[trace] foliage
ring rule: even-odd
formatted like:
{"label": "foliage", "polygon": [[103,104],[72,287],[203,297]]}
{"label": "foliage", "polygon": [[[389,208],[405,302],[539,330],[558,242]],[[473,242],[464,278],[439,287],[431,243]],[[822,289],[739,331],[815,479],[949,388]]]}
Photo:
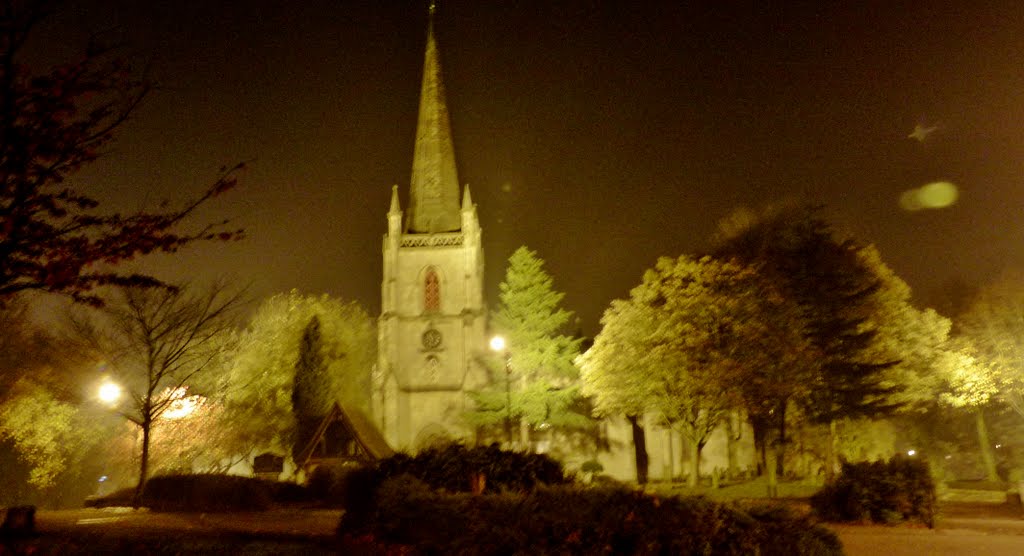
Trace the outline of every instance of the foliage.
{"label": "foliage", "polygon": [[[802,334],[801,322],[751,267],[705,257],[696,259],[683,256],[677,259],[661,258],[653,269],[646,272],[642,284],[631,291],[629,301],[615,300],[602,318],[602,329],[591,348],[580,359],[585,393],[594,397],[596,414],[636,414],[651,411],[672,426],[681,428],[694,444],[697,453],[730,410],[745,404],[751,417],[772,414],[800,392],[807,396],[809,369],[813,368],[814,356]],[[696,480],[698,469],[691,469],[691,480]]]}
{"label": "foliage", "polygon": [[361,475],[357,472],[364,468],[348,464],[341,464],[337,465],[321,464],[314,468],[306,482],[306,486],[310,499],[333,506],[344,506],[344,501],[350,498],[348,491],[355,481],[362,481],[366,479],[365,475]]}
{"label": "foliage", "polygon": [[998,377],[993,366],[984,361],[979,360],[966,349],[960,349],[949,354],[949,372],[947,376],[948,391],[942,393],[941,400],[952,407],[982,407],[999,394],[998,381]]}
{"label": "foliage", "polygon": [[0,302],[27,290],[52,292],[95,305],[102,302],[93,289],[102,285],[151,286],[162,283],[150,276],[117,272],[116,265],[153,252],[172,253],[195,242],[241,239],[242,231],[226,229],[226,221],[181,232],[182,223],[202,206],[235,186],[241,165],[225,170],[204,193],[174,209],[124,215],[98,212],[99,201],[84,193],[73,178],[77,172],[97,159],[114,138],[116,132],[147,95],[152,85],[125,63],[115,58],[117,49],[98,40],[89,44],[82,57],[38,73],[22,62],[22,50],[35,25],[52,9],[51,2],[8,2],[0,13],[0,184]]}
{"label": "foliage", "polygon": [[866,246],[859,250],[858,255],[863,264],[878,279],[878,287],[868,301],[867,316],[863,326],[877,332],[863,354],[870,360],[883,361],[897,359],[896,363],[881,372],[881,386],[891,389],[884,399],[901,412],[920,412],[930,409],[936,397],[943,387],[943,377],[954,362],[950,357],[949,335],[952,325],[950,320],[931,309],[920,310],[912,305],[910,287],[887,266],[874,246]]}
{"label": "foliage", "polygon": [[824,519],[831,521],[868,521],[878,523],[887,523],[915,519],[933,527],[936,508],[936,487],[931,475],[927,462],[921,459],[895,457],[887,461],[881,461],[843,464],[841,473],[836,481],[826,486],[812,497],[811,504],[816,513]]}
{"label": "foliage", "polygon": [[495,445],[468,448],[463,445],[454,443],[439,447],[433,447],[413,455],[399,454],[378,462],[376,469],[384,478],[407,474],[425,482],[433,488],[445,489],[450,492],[472,492],[474,475],[483,474],[487,486],[482,490],[492,492],[507,491],[529,491],[540,485],[564,484],[570,481],[560,462],[545,455],[504,450]]}
{"label": "foliage", "polygon": [[174,475],[156,476],[147,481],[142,500],[143,505],[155,511],[253,511],[266,510],[272,505],[275,491],[274,482],[233,475],[207,474],[197,475]]}
{"label": "foliage", "polygon": [[319,317],[314,315],[303,331],[299,346],[292,392],[293,412],[297,419],[310,418],[319,419],[329,411],[334,400],[330,390],[331,385],[323,355],[323,343]]}
{"label": "foliage", "polygon": [[291,396],[292,410],[296,424],[296,440],[293,445],[293,455],[297,456],[309,443],[323,417],[329,412],[336,399],[337,391],[324,360],[322,339],[319,316],[314,315],[303,330],[299,346],[299,353],[296,362]]}
{"label": "foliage", "polygon": [[190,396],[185,388],[175,392],[165,391],[163,395],[176,398],[183,407],[177,409],[172,405],[171,410],[155,422],[150,455],[154,470],[165,473],[178,470],[209,472],[225,472],[234,464],[248,457],[247,453],[239,453],[230,449],[235,432],[223,426],[225,409],[219,401],[203,396]]}
{"label": "foliage", "polygon": [[840,420],[837,424],[841,433],[841,440],[838,444],[838,454],[843,459],[857,462],[877,460],[883,460],[896,454],[899,437],[898,426],[894,419],[874,420],[862,418]]}
{"label": "foliage", "polygon": [[30,466],[29,483],[37,487],[51,486],[57,474],[64,470],[67,462],[68,443],[76,442],[72,423],[77,410],[71,405],[57,400],[45,387],[22,378],[6,395],[10,400],[0,405],[0,439],[10,440],[22,459]]}
{"label": "foliage", "polygon": [[807,323],[808,337],[821,357],[820,371],[812,384],[811,395],[802,401],[810,416],[819,422],[826,423],[841,417],[874,416],[893,410],[897,407],[888,397],[900,389],[900,385],[884,383],[884,372],[900,362],[899,354],[878,349],[878,323],[871,319],[878,316],[877,295],[884,283],[870,263],[875,260],[863,254],[865,248],[853,240],[839,238],[814,207],[786,207],[781,209],[770,209],[744,223],[725,230],[716,252],[718,256],[733,257],[757,268],[759,273],[777,288],[786,299],[798,306]]}
{"label": "foliage", "polygon": [[380,543],[398,550],[408,549],[412,554],[660,554],[843,554],[836,534],[782,510],[756,509],[750,513],[701,498],[656,498],[626,489],[580,489],[563,486],[522,493],[475,496],[466,494],[452,495],[431,490],[428,485],[407,475],[389,480],[381,486],[378,505],[374,517],[355,519],[347,511],[338,530],[346,541],[357,544]]}
{"label": "foliage", "polygon": [[[1024,276],[1010,273],[993,283],[982,288],[966,312],[957,318],[958,331],[976,350],[978,365],[973,367],[974,371],[986,375],[982,380],[994,382],[999,391],[999,399],[1011,406],[1019,415],[1024,416],[1024,347]],[[986,391],[989,386],[978,383]]]}
{"label": "foliage", "polygon": [[129,400],[119,406],[119,413],[138,427],[142,434],[137,496],[141,496],[144,484],[148,477],[150,449],[155,428],[161,418],[172,418],[171,411],[186,401],[185,394],[188,387],[199,382],[203,374],[217,368],[231,338],[234,313],[241,305],[241,292],[231,292],[225,285],[217,284],[202,293],[194,293],[185,287],[172,289],[120,288],[114,301],[105,305],[96,319],[81,313],[72,316],[71,325],[82,341],[109,362],[114,379],[128,394]]}
{"label": "foliage", "polygon": [[320,345],[319,355],[326,370],[325,375],[331,382],[323,386],[323,395],[364,410],[368,409],[370,371],[376,359],[376,332],[374,322],[365,310],[355,303],[324,295],[316,296],[304,295],[295,290],[289,293],[276,295],[264,301],[252,317],[246,330],[241,334],[228,371],[219,387],[225,406],[225,425],[236,432],[233,443],[239,452],[268,450],[288,454],[296,440],[296,420],[293,413],[292,394],[304,331],[315,316],[319,320]]}
{"label": "foliage", "polygon": [[450,444],[445,446],[429,448],[413,456],[400,452],[373,465],[347,471],[337,491],[344,497],[339,501],[346,511],[349,527],[356,528],[368,525],[362,521],[376,516],[381,485],[397,477],[409,477],[434,489],[442,489],[448,492],[526,492],[543,485],[566,484],[572,480],[564,472],[561,463],[545,455],[502,450],[497,445],[468,448],[460,444]]}
{"label": "foliage", "polygon": [[[493,425],[501,422],[509,415],[534,427],[543,425],[578,427],[589,424],[588,418],[574,410],[579,395],[577,383],[578,372],[573,362],[578,353],[581,340],[562,334],[573,313],[559,307],[565,294],[553,290],[553,278],[543,269],[544,261],[526,247],[520,247],[510,257],[504,281],[500,285],[500,303],[491,323],[494,332],[505,338],[512,377],[506,376],[504,355],[497,356],[491,362],[493,380],[489,388],[472,394],[476,408],[466,417],[475,425]],[[506,386],[510,386],[511,412],[506,407]],[[511,378],[511,385],[505,384]]]}
{"label": "foliage", "polygon": [[[727,222],[714,253],[718,256],[734,258],[756,268],[759,274],[797,311],[804,323],[805,336],[818,356],[817,370],[806,382],[808,395],[794,398],[797,408],[809,422],[829,425],[829,439],[825,447],[826,479],[831,479],[836,469],[836,421],[843,419],[875,419],[903,411],[927,409],[938,393],[946,339],[951,323],[931,310],[919,311],[910,304],[910,289],[882,261],[877,249],[840,235],[821,217],[819,207],[788,206],[767,209],[760,214],[746,213]],[[752,418],[756,438],[764,438],[763,424]]]}
{"label": "foliage", "polygon": [[59,338],[32,321],[28,314],[29,305],[20,298],[0,305],[0,391],[0,465],[5,471],[0,490],[0,504],[31,500],[38,504],[51,506],[67,499],[82,495],[82,481],[78,474],[83,468],[82,461],[90,450],[107,438],[106,421],[98,418],[81,405],[81,369],[90,365],[88,361]]}
{"label": "foliage", "polygon": [[[143,505],[158,511],[248,511],[269,509],[272,505],[302,503],[308,503],[312,497],[305,486],[290,482],[279,482],[228,474],[185,474],[156,475],[147,484],[143,499]],[[98,508],[131,506],[135,489],[125,488],[100,496],[90,497],[85,502],[85,506]]]}

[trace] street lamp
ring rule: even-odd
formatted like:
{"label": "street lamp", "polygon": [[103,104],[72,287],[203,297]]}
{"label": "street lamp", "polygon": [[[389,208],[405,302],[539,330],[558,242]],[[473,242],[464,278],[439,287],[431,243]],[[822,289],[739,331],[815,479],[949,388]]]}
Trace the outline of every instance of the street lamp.
{"label": "street lamp", "polygon": [[109,405],[114,405],[120,399],[122,392],[121,386],[107,379],[99,386],[98,393],[99,400]]}
{"label": "street lamp", "polygon": [[511,409],[510,378],[511,376],[511,354],[506,348],[506,341],[502,336],[498,335],[491,338],[490,343],[491,349],[497,353],[503,353],[505,361],[505,367],[506,381],[505,385],[506,401],[506,406],[505,425],[507,442],[511,447],[513,440]]}

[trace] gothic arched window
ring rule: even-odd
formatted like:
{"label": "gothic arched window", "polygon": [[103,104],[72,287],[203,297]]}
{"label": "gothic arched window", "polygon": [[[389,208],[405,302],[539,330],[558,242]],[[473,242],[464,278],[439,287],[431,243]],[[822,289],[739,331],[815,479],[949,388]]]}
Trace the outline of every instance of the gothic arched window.
{"label": "gothic arched window", "polygon": [[424,282],[424,312],[440,312],[440,283],[439,278],[434,268],[428,268]]}

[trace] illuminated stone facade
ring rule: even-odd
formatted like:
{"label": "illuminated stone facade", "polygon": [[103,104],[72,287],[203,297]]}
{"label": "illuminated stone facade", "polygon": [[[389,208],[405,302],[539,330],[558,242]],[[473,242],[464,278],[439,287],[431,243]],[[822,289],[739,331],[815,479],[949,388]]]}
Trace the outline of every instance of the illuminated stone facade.
{"label": "illuminated stone facade", "polygon": [[449,120],[432,22],[428,31],[408,211],[401,211],[398,186],[393,187],[383,248],[382,314],[379,319],[379,357],[374,383],[374,414],[380,429],[394,449],[414,451],[444,438],[469,438],[472,433],[460,420],[467,406],[466,390],[480,387],[486,377],[477,361],[484,347],[485,317],[483,298],[483,253],[478,215],[467,185],[460,196]]}

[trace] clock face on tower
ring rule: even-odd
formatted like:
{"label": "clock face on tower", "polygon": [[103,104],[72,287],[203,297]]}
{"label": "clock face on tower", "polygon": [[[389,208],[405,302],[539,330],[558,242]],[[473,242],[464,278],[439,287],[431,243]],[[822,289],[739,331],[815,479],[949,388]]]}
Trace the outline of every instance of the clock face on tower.
{"label": "clock face on tower", "polygon": [[423,346],[427,349],[437,349],[442,344],[442,336],[440,332],[434,328],[430,328],[423,333],[421,338]]}

